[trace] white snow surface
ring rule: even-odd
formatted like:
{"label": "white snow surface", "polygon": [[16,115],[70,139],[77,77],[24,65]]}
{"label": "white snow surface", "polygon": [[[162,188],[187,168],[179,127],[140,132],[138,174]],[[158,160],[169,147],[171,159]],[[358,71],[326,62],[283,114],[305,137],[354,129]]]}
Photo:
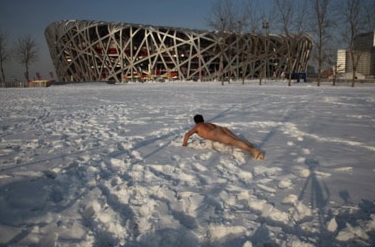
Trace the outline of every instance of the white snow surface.
{"label": "white snow surface", "polygon": [[[301,83],[288,87],[284,82],[269,82],[265,84],[232,82],[223,86],[218,82],[155,82],[110,85],[103,83],[71,84],[46,88],[0,89],[0,246],[67,246],[182,247],[213,246],[248,247],[375,246],[375,84],[358,84],[353,88],[346,84],[336,86]],[[263,150],[266,154],[264,162],[252,160],[250,155],[241,150],[192,136],[187,147],[181,146],[184,133],[194,126],[192,117],[196,114],[202,114],[206,120],[226,127]]]}

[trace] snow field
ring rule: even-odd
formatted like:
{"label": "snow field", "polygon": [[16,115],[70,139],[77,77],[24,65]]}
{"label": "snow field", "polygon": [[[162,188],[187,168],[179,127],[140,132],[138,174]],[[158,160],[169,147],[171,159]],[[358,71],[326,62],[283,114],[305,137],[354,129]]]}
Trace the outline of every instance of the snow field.
{"label": "snow field", "polygon": [[[369,133],[374,133],[375,87],[371,85],[360,85],[356,88],[323,86],[318,88],[303,84],[287,87],[279,84],[259,86],[232,83],[223,87],[215,83],[177,83],[161,83],[117,85],[90,84],[57,86],[35,89],[1,89],[0,150],[0,244],[6,246],[245,246],[371,246],[375,244],[374,164],[375,138]],[[266,161],[254,161],[249,154],[237,149],[192,136],[187,147],[181,147],[183,134],[193,126],[192,116],[202,113],[206,120],[228,127],[236,134],[260,147],[266,154]]]}

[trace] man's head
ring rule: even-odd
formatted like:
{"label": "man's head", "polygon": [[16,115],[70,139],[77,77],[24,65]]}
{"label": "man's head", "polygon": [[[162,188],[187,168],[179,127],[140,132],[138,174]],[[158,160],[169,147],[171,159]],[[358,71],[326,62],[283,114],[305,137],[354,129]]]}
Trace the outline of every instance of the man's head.
{"label": "man's head", "polygon": [[197,115],[194,116],[194,122],[197,123],[203,123],[204,121],[204,119],[202,115],[197,114]]}

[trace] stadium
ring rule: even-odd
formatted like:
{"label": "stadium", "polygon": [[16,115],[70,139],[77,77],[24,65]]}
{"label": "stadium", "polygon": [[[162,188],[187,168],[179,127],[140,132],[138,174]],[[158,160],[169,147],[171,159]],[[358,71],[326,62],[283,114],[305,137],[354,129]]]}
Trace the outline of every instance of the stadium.
{"label": "stadium", "polygon": [[287,35],[240,33],[225,31],[207,31],[168,27],[135,24],[80,20],[63,20],[50,24],[45,31],[45,36],[53,63],[59,80],[67,82],[92,81],[103,81],[122,82],[140,80],[194,80],[205,81],[234,79],[243,80],[264,77],[278,76],[284,73],[306,73],[307,64],[314,40],[307,34],[297,35]]}

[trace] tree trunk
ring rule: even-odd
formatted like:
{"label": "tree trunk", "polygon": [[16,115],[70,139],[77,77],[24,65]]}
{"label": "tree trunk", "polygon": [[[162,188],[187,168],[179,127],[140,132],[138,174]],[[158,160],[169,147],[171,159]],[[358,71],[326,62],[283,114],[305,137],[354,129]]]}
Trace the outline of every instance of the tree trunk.
{"label": "tree trunk", "polygon": [[320,60],[318,63],[318,71],[317,86],[319,87],[321,83],[321,71],[322,65]]}
{"label": "tree trunk", "polygon": [[5,84],[5,74],[3,68],[3,66],[2,61],[0,65],[1,69],[2,76],[2,80]]}
{"label": "tree trunk", "polygon": [[357,70],[353,69],[352,82],[351,87],[354,87],[355,85],[355,83],[356,71]]}
{"label": "tree trunk", "polygon": [[337,85],[336,84],[337,74],[337,63],[334,68],[333,82],[333,86]]}
{"label": "tree trunk", "polygon": [[27,62],[25,65],[26,70],[25,75],[27,81],[29,81],[29,68]]}

